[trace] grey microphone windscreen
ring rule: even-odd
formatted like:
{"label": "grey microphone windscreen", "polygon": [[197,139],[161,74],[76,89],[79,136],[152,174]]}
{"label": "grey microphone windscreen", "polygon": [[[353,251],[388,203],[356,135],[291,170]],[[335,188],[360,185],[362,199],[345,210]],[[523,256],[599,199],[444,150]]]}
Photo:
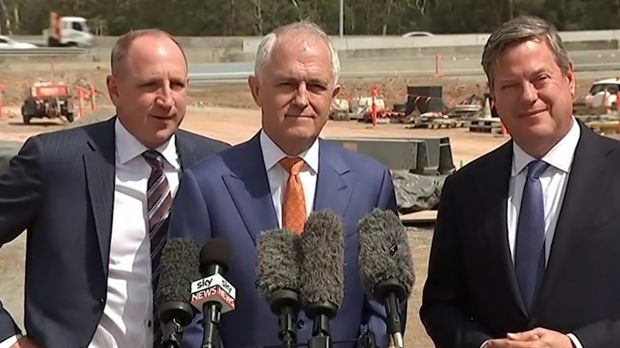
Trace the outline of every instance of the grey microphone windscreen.
{"label": "grey microphone windscreen", "polygon": [[362,281],[368,292],[376,299],[380,299],[386,295],[379,292],[378,285],[388,281],[396,282],[402,290],[398,296],[401,301],[409,297],[415,278],[412,258],[407,236],[404,228],[398,216],[392,211],[388,210],[374,209],[371,213],[364,217],[358,225],[359,241],[359,261]]}
{"label": "grey microphone windscreen", "polygon": [[163,248],[160,263],[160,277],[158,286],[159,298],[160,303],[175,301],[189,303],[191,299],[191,282],[202,278],[199,269],[199,260],[200,246],[195,242],[191,240],[178,238],[168,240]]}
{"label": "grey microphone windscreen", "polygon": [[285,289],[299,291],[300,287],[300,275],[301,255],[299,250],[300,246],[299,236],[289,231],[282,229],[276,229],[262,233],[259,237],[257,248],[257,266],[258,288],[262,295],[269,301],[272,297],[275,291]]}
{"label": "grey microphone windscreen", "polygon": [[339,308],[344,296],[344,234],[342,220],[331,211],[318,211],[310,214],[306,222],[304,231],[301,237],[302,265],[301,270],[301,296],[304,306],[315,304],[330,303]]}

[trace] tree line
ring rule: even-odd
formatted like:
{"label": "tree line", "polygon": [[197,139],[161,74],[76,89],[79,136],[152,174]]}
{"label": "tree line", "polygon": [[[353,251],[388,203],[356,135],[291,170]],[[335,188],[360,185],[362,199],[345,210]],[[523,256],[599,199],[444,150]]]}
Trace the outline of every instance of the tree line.
{"label": "tree line", "polygon": [[[100,35],[120,35],[133,29],[158,27],[180,36],[259,36],[267,33],[277,26],[301,19],[308,19],[317,23],[331,35],[338,35],[340,26],[339,21],[340,0],[0,0],[0,28],[3,34],[18,35],[36,35],[49,26],[50,11],[56,11],[64,15],[81,16],[87,18],[93,32]],[[345,35],[398,35],[411,31],[428,31],[434,33],[469,33],[490,32],[501,23],[520,14],[536,15],[552,21],[560,30],[620,29],[620,0],[344,0],[344,18],[343,27]]]}

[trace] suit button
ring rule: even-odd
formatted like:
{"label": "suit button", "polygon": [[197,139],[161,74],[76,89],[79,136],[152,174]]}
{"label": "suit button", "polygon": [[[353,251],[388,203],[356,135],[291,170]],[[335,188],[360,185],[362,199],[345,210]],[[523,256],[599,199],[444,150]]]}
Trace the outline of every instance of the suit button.
{"label": "suit button", "polygon": [[152,325],[152,321],[150,320],[147,321],[147,326],[150,328]]}
{"label": "suit button", "polygon": [[305,325],[304,321],[302,320],[298,320],[297,324],[297,328],[300,330],[303,329],[303,328]]}

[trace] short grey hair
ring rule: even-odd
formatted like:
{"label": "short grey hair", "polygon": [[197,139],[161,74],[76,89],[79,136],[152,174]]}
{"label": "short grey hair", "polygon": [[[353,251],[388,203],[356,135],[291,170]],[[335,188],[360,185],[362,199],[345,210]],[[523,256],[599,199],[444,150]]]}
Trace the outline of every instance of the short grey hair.
{"label": "short grey hair", "polygon": [[254,68],[254,74],[258,77],[263,67],[269,60],[273,49],[278,39],[284,36],[299,33],[304,33],[312,35],[325,42],[329,49],[331,57],[331,61],[334,84],[338,82],[340,74],[340,61],[336,50],[328,35],[316,24],[307,20],[303,20],[279,27],[270,33],[263,37],[258,46]]}
{"label": "short grey hair", "polygon": [[528,41],[541,41],[547,44],[555,56],[556,62],[564,74],[567,74],[571,66],[571,62],[569,58],[566,50],[556,28],[550,23],[540,18],[533,16],[520,16],[503,24],[491,34],[484,48],[482,59],[482,65],[488,80],[489,84],[493,84],[493,68],[499,57],[507,47]]}

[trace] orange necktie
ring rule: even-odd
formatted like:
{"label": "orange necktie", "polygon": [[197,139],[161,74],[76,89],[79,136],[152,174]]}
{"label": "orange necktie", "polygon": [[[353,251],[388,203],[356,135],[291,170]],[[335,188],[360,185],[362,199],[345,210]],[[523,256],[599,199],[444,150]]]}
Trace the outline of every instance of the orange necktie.
{"label": "orange necktie", "polygon": [[299,234],[303,232],[305,222],[307,217],[305,200],[303,188],[299,175],[299,174],[305,163],[300,157],[285,157],[279,162],[285,170],[289,173],[289,177],[287,181],[282,208],[282,225],[283,227]]}

